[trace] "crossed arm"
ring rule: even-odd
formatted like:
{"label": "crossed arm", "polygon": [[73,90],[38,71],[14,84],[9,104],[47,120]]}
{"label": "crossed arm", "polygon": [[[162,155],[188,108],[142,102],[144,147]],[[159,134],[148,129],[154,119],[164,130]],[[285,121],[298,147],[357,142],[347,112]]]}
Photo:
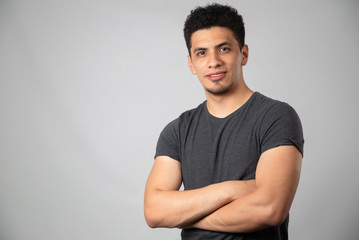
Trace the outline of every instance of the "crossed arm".
{"label": "crossed arm", "polygon": [[260,158],[257,167],[255,180],[243,181],[229,181],[211,185],[198,189],[186,191],[179,191],[182,180],[181,167],[179,162],[163,155],[157,158],[146,184],[144,207],[146,221],[150,227],[171,227],[188,228],[192,227],[216,231],[231,232],[249,232],[259,230],[271,226],[279,225],[287,216],[299,182],[302,155],[294,146],[281,146],[265,151]]}

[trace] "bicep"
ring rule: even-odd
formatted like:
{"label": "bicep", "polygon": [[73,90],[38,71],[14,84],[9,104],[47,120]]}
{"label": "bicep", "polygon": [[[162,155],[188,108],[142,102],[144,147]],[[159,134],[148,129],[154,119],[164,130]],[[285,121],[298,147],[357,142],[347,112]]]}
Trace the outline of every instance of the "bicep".
{"label": "bicep", "polygon": [[264,152],[261,156],[257,165],[256,178],[257,189],[262,192],[268,202],[274,207],[282,212],[283,216],[288,214],[292,202],[299,182],[301,168],[302,156],[298,149],[294,146],[289,145],[287,146],[281,146],[270,149]]}
{"label": "bicep", "polygon": [[174,190],[179,190],[182,183],[182,179],[181,164],[180,162],[170,157],[166,156],[157,156],[147,181],[146,187],[146,191],[151,189],[156,190],[167,190],[165,191]]}

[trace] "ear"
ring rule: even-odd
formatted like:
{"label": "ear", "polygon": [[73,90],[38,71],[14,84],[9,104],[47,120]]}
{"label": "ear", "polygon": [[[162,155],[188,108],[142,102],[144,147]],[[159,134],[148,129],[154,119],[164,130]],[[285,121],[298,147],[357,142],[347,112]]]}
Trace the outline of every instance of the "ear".
{"label": "ear", "polygon": [[242,48],[241,53],[242,51],[242,63],[241,61],[242,66],[245,66],[246,65],[248,61],[249,51],[248,45],[245,44]]}
{"label": "ear", "polygon": [[196,75],[196,71],[192,63],[192,61],[190,55],[187,56],[188,60],[188,65],[193,75]]}

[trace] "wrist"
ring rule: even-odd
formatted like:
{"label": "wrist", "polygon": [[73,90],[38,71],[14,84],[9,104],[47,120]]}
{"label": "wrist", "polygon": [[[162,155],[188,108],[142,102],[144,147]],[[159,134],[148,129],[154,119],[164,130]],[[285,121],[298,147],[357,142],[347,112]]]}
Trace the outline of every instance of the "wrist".
{"label": "wrist", "polygon": [[219,183],[219,187],[222,195],[224,199],[225,203],[226,204],[235,200],[238,198],[236,193],[238,188],[235,184],[236,181],[227,181]]}
{"label": "wrist", "polygon": [[222,182],[220,187],[221,187],[223,192],[222,193],[226,199],[227,203],[231,202],[250,193],[251,193],[256,190],[256,187],[255,180],[229,180],[231,181]]}

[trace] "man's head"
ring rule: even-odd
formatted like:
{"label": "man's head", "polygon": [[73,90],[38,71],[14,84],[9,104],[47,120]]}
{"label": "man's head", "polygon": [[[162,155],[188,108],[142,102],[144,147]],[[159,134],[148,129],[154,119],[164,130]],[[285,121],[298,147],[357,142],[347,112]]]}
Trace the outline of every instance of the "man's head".
{"label": "man's head", "polygon": [[191,11],[190,15],[187,16],[184,27],[184,35],[188,51],[191,56],[191,38],[193,33],[199,30],[203,29],[207,29],[216,26],[229,28],[232,32],[238,43],[241,50],[245,43],[245,30],[243,21],[242,16],[237,13],[237,10],[229,6],[217,4],[216,3],[202,7],[198,7]]}

